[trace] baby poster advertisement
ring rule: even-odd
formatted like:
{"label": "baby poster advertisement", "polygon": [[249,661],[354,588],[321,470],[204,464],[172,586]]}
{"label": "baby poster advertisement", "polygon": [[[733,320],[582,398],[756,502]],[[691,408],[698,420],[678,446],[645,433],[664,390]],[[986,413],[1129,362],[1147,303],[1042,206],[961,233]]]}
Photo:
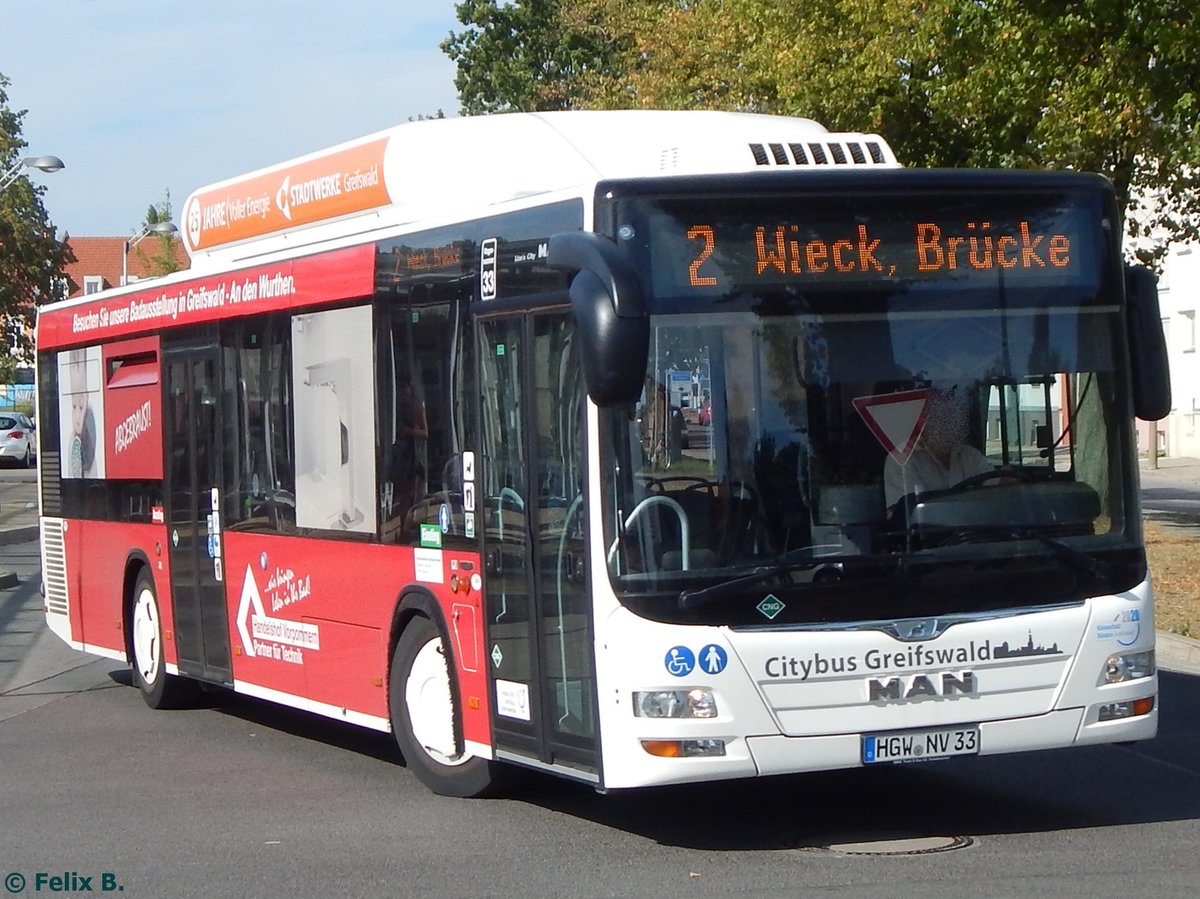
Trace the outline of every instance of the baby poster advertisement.
{"label": "baby poster advertisement", "polygon": [[62,478],[103,478],[105,473],[104,428],[102,393],[103,374],[100,346],[67,350],[58,354],[60,437]]}

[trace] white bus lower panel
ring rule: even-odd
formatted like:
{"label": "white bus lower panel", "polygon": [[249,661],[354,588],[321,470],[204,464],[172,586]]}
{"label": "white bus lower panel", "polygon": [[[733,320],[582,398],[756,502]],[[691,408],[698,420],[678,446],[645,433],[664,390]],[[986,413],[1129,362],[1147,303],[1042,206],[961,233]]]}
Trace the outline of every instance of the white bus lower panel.
{"label": "white bus lower panel", "polygon": [[[748,738],[748,742],[759,774],[768,775],[857,767],[862,764],[862,737],[856,734],[808,737],[765,736]],[[1074,746],[1083,710],[1069,709],[1030,718],[985,722],[979,725],[979,754],[984,755]]]}
{"label": "white bus lower panel", "polygon": [[[610,789],[760,776],[815,772],[863,766],[863,734],[852,733],[801,737],[771,735],[727,739],[723,757],[655,758],[647,754],[634,776],[606,783]],[[1154,737],[1157,729],[1157,711],[1123,720],[1102,721],[1096,720],[1096,709],[1071,708],[1031,717],[983,722],[978,725],[978,755],[992,755],[1062,748],[1091,744],[1138,741]]]}

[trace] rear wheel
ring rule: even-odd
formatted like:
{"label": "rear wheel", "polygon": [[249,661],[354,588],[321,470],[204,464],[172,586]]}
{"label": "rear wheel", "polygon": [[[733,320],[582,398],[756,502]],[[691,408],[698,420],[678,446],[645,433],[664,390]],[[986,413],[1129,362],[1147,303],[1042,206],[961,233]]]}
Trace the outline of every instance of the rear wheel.
{"label": "rear wheel", "polygon": [[148,706],[155,709],[184,707],[194,701],[198,693],[197,684],[166,673],[161,621],[156,593],[151,575],[143,569],[137,577],[134,590],[131,633],[131,652],[134,678]]}
{"label": "rear wheel", "polygon": [[458,688],[448,666],[441,631],[430,619],[421,616],[413,618],[401,635],[394,652],[389,682],[389,710],[395,738],[408,767],[427,787],[439,794],[460,797],[475,797],[487,793],[496,783],[497,763],[465,754],[462,748]]}

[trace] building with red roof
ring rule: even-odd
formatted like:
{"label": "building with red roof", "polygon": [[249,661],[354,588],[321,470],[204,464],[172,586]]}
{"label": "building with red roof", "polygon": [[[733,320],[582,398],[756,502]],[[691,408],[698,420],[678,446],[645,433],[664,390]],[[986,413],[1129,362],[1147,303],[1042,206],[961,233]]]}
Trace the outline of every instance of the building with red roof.
{"label": "building with red roof", "polygon": [[[126,248],[131,238],[121,237],[80,237],[68,236],[65,241],[74,253],[76,261],[66,266],[66,272],[69,282],[69,298],[83,295],[122,285],[122,277],[127,277],[128,283],[156,276],[162,272],[155,260],[163,251],[163,238],[152,234],[139,241],[136,245]],[[178,271],[190,268],[190,261],[180,239],[172,234],[170,244]]]}

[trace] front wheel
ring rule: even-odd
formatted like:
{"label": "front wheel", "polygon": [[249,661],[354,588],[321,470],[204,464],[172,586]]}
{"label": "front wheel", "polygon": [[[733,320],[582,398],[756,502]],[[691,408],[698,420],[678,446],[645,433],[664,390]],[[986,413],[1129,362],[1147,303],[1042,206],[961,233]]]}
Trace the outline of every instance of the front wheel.
{"label": "front wheel", "polygon": [[167,674],[164,661],[162,630],[157,597],[152,578],[147,571],[142,570],[136,580],[133,600],[131,638],[131,654],[134,678],[147,705],[154,709],[181,708],[195,700],[197,688],[193,682]]}
{"label": "front wheel", "polygon": [[441,631],[430,619],[418,616],[412,619],[401,635],[394,652],[389,680],[389,709],[394,736],[408,767],[427,787],[439,794],[458,797],[475,797],[487,793],[496,783],[498,763],[468,755],[462,749],[457,686],[448,666]]}

